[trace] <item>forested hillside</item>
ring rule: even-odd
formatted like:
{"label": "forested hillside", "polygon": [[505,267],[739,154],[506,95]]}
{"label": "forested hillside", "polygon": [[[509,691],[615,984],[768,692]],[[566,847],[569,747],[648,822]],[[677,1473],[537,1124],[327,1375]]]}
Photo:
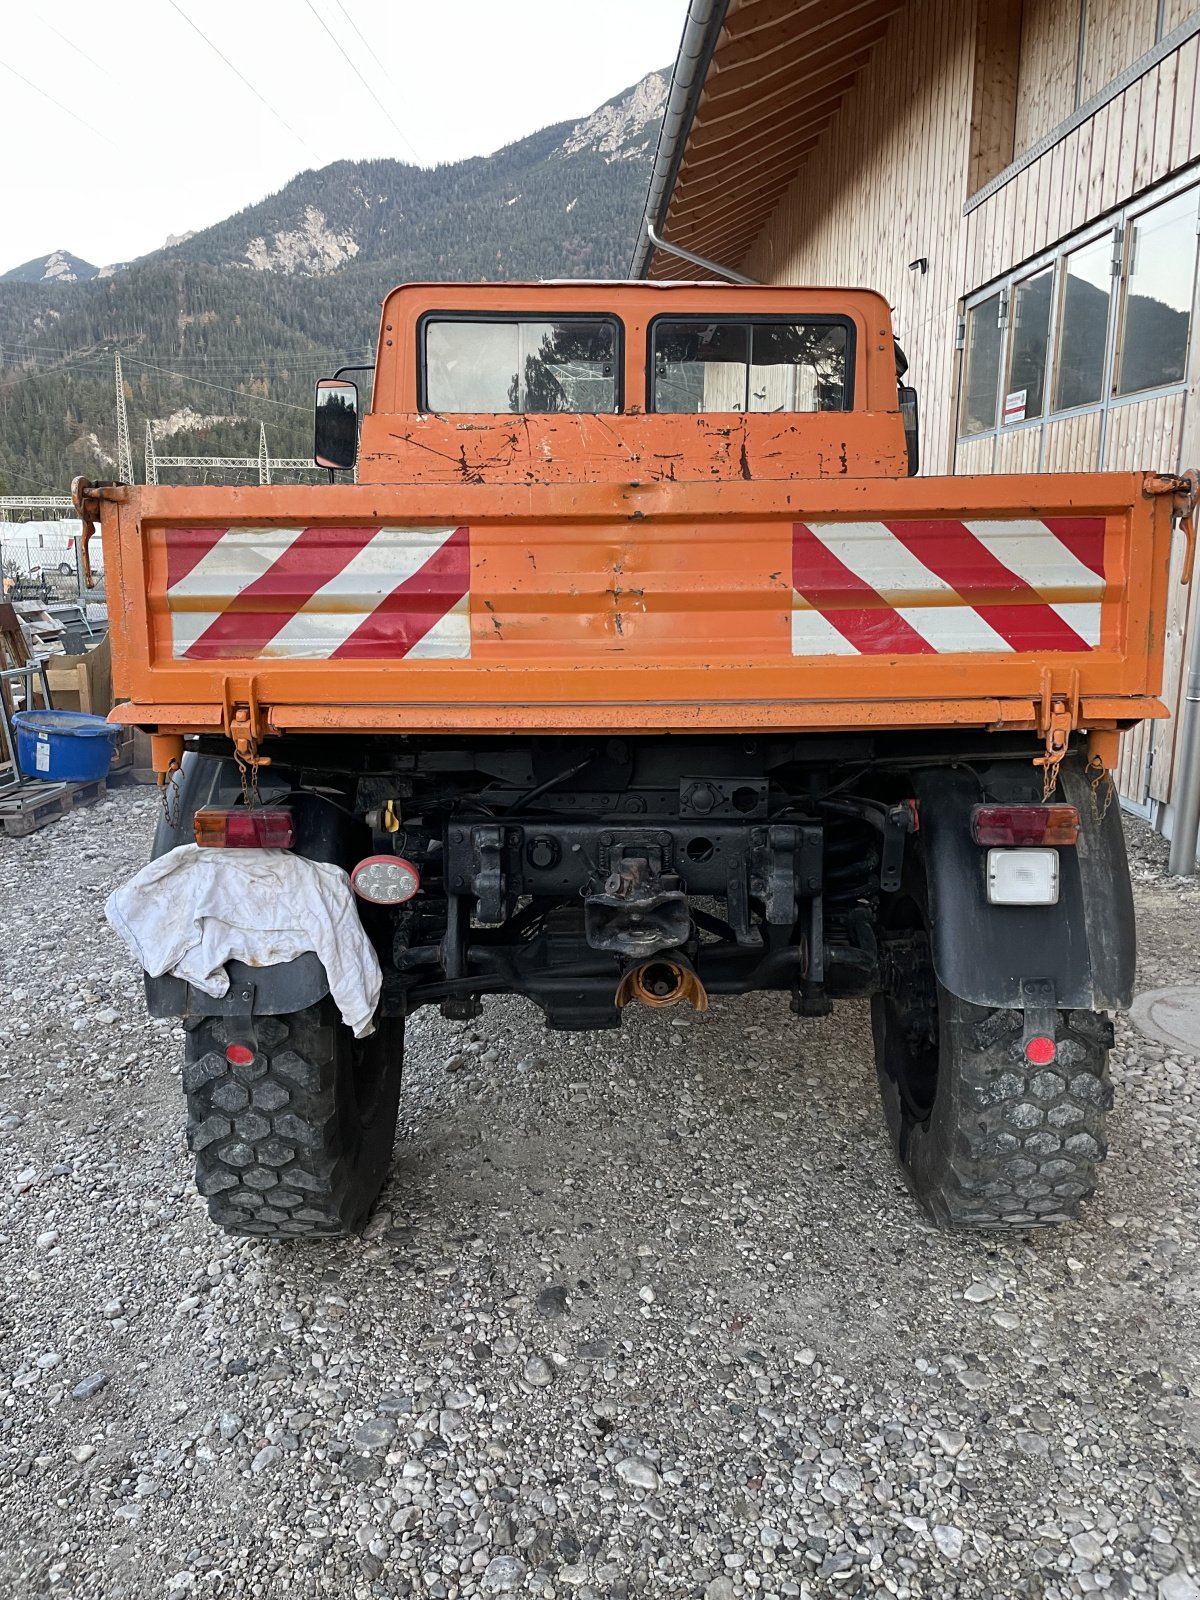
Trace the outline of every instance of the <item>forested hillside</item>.
{"label": "forested hillside", "polygon": [[382,295],[398,281],[625,276],[643,202],[667,82],[655,73],[581,122],[547,129],[489,156],[428,170],[388,161],[343,162],[298,176],[278,194],[183,242],[105,276],[75,283],[0,281],[0,473],[14,491],[62,491],[75,473],[108,474],[114,466],[113,352],[121,352],[136,459],[149,421],[163,453],[257,455],[260,420],[266,423],[272,455],[306,455],[310,448],[312,382],[340,364],[371,359]]}

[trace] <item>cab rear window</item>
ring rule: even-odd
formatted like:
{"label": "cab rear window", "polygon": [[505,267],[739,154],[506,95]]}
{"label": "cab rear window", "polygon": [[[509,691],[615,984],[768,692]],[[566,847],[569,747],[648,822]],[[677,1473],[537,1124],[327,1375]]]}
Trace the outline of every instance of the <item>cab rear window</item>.
{"label": "cab rear window", "polygon": [[619,371],[620,325],[615,318],[568,317],[551,320],[435,316],[424,319],[421,337],[422,409],[442,413],[614,413],[620,409]]}
{"label": "cab rear window", "polygon": [[852,404],[853,338],[851,325],[839,319],[748,319],[691,317],[655,320],[651,333],[650,409],[659,412],[804,412],[848,410]]}

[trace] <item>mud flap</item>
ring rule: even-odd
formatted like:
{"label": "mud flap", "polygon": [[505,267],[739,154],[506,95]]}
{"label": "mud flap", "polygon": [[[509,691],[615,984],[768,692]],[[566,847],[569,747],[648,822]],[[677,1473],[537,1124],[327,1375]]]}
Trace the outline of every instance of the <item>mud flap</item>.
{"label": "mud flap", "polygon": [[1065,761],[1060,773],[1061,796],[1080,811],[1080,835],[1076,847],[1061,847],[1059,903],[1045,908],[989,905],[986,890],[986,851],[970,838],[970,809],[982,799],[978,777],[964,769],[937,769],[916,773],[914,781],[920,809],[920,842],[926,871],[934,968],[940,985],[962,1001],[993,1008],[1022,1009],[1022,983],[1031,978],[1051,981],[1058,1008],[1093,1011],[1128,1007],[1133,993],[1135,949],[1134,909],[1119,806],[1115,794],[1097,799],[1078,762]]}

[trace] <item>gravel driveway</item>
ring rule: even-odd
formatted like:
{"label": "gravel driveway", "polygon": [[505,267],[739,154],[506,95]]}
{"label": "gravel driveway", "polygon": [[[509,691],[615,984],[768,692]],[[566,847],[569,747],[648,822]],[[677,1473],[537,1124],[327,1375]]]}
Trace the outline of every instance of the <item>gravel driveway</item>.
{"label": "gravel driveway", "polygon": [[[0,1594],[78,1597],[540,1595],[1039,1597],[1094,1593],[1200,1600],[1200,1086],[1196,1065],[1118,1028],[1110,1162],[1084,1222],[1039,1236],[939,1236],[919,1219],[890,1162],[877,1106],[866,1007],[844,1004],[828,1022],[796,1021],[777,997],[723,1001],[707,1015],[631,1013],[621,1035],[549,1035],[526,1003],[491,1000],[477,1025],[451,1025],[425,1012],[411,1025],[396,1169],[364,1238],[335,1244],[268,1248],[211,1231],[183,1149],[178,1029],[146,1019],[138,978],[101,916],[104,895],[146,858],[157,800],[132,789],[22,841],[0,840],[0,1252]],[[1200,979],[1200,889],[1164,878],[1161,841],[1133,832],[1144,986]]]}

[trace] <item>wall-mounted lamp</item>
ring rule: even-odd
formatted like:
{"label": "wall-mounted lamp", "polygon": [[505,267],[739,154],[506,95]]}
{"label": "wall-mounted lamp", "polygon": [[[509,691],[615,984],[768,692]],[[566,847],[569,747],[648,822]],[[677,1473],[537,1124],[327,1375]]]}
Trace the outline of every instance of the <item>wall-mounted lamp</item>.
{"label": "wall-mounted lamp", "polygon": [[928,258],[921,257],[909,263],[909,271],[919,270],[923,276],[928,272]]}

